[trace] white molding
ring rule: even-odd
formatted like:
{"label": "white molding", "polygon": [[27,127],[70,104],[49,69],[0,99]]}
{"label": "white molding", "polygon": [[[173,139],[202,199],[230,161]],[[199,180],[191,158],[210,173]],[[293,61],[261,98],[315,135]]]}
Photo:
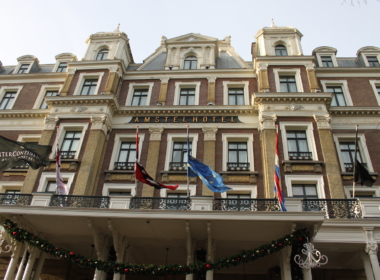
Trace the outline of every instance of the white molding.
{"label": "white molding", "polygon": [[359,55],[361,55],[363,60],[366,67],[373,67],[369,65],[367,57],[369,56],[373,56],[377,57],[377,60],[380,64],[380,53],[378,52],[361,52],[361,54]]}
{"label": "white molding", "polygon": [[[0,88],[0,101],[1,103],[3,99],[5,94],[8,92],[11,92],[16,91],[16,96],[14,98],[10,108],[4,110],[11,110],[16,102],[18,97],[20,93],[23,88],[23,86],[4,86]],[[0,111],[2,111],[1,109]]]}
{"label": "white molding", "polygon": [[380,88],[380,80],[369,80],[370,83],[373,89],[373,91],[375,95],[376,99],[378,103],[379,106],[380,104],[380,94],[378,92],[376,87],[379,86]]}
{"label": "white molding", "polygon": [[[362,160],[362,161],[366,163],[369,171],[372,172],[374,171],[369,152],[367,147],[366,140],[364,133],[358,133],[358,146]],[[346,172],[345,169],[339,143],[343,141],[351,141],[355,142],[355,133],[351,133],[353,134],[334,134],[333,136],[338,156],[340,164],[341,170],[342,172]]]}
{"label": "white molding", "polygon": [[[19,61],[17,65],[12,74],[26,74],[30,72],[32,66],[35,61],[33,60],[29,60],[31,61]],[[18,73],[19,70],[23,64],[29,64],[29,66],[26,72],[22,73]]]}
{"label": "white molding", "polygon": [[332,53],[316,53],[316,56],[318,63],[319,66],[317,67],[324,67],[322,61],[321,56],[330,56],[332,60],[333,66],[334,67],[330,67],[328,68],[338,67],[338,64],[335,53],[331,52]]}
{"label": "white molding", "polygon": [[285,184],[287,188],[287,191],[288,197],[293,197],[292,186],[293,183],[300,184],[316,184],[317,192],[319,200],[320,199],[325,199],[324,184],[323,175],[285,175]]}
{"label": "white molding", "polygon": [[179,105],[180,96],[180,92],[182,88],[194,88],[195,90],[194,104],[192,105],[199,105],[199,98],[200,88],[201,82],[175,82],[175,86],[174,103],[173,105]]}
{"label": "white molding", "polygon": [[[169,163],[171,162],[173,153],[173,148],[174,142],[179,141],[187,141],[187,137],[186,134],[182,133],[168,133],[167,138],[167,145],[165,161],[165,165],[164,170],[168,171],[169,169]],[[191,144],[191,155],[195,157],[196,159],[197,151],[198,133],[189,133],[189,140]]]}
{"label": "white molding", "polygon": [[223,81],[223,105],[228,105],[228,100],[229,100],[228,96],[228,92],[229,88],[235,88],[235,87],[239,88],[243,87],[244,93],[244,104],[242,105],[249,105],[249,95],[250,97],[249,88],[249,81]]}
{"label": "white molding", "polygon": [[346,106],[353,106],[353,104],[349,90],[347,80],[320,80],[321,84],[322,84],[323,90],[324,92],[328,92],[327,89],[328,86],[341,86],[342,88],[343,94],[346,102]]}
{"label": "white molding", "polygon": [[248,161],[250,164],[250,170],[248,171],[254,171],[254,157],[253,144],[254,140],[253,135],[252,133],[222,133],[223,153],[223,158],[222,171],[227,171],[228,153],[228,142],[236,141],[239,142],[246,142],[247,144],[247,151]]}
{"label": "white molding", "polygon": [[131,105],[133,97],[133,96],[135,89],[148,89],[148,91],[145,105],[139,105],[142,106],[149,106],[151,98],[152,91],[154,84],[153,82],[147,83],[135,83],[133,82],[129,84],[129,88],[127,97],[126,101],[125,106],[133,106]]}
{"label": "white molding", "polygon": [[66,70],[62,72],[58,72],[59,73],[66,73],[68,70],[68,64],[69,62],[74,61],[73,57],[72,59],[57,59],[55,64],[52,70],[52,72],[57,72],[57,70],[60,64],[60,63],[65,62],[67,63],[67,65]]}
{"label": "white molding", "polygon": [[301,122],[297,123],[291,122],[280,122],[280,131],[282,139],[284,155],[284,160],[289,160],[289,154],[288,147],[287,143],[288,143],[286,134],[286,130],[303,130],[306,132],[308,147],[309,147],[309,151],[312,152],[312,157],[314,161],[318,161],[318,156],[316,147],[314,139],[313,127],[312,123],[308,122]]}
{"label": "white molding", "polygon": [[[167,194],[170,193],[187,193],[187,185],[179,185],[177,189],[174,191],[172,191],[166,188],[162,188],[160,191],[160,197],[167,197]],[[196,194],[196,185],[190,184],[189,187],[189,192],[190,196],[195,196]]]}
{"label": "white molding", "polygon": [[281,92],[280,81],[280,76],[285,75],[290,76],[294,75],[295,77],[296,82],[297,92],[304,92],[301,76],[301,70],[298,68],[290,69],[274,68],[273,71],[275,75],[276,92]]}
{"label": "white molding", "polygon": [[248,191],[252,199],[258,198],[257,197],[257,185],[234,185],[230,187],[234,188],[233,189],[229,191],[221,193],[221,197],[225,199],[226,197],[227,199],[227,194],[240,194],[244,193],[245,195]]}
{"label": "white molding", "polygon": [[22,189],[24,182],[25,181],[0,181],[0,193],[4,193],[8,190],[13,190],[20,191]]}
{"label": "white molding", "polygon": [[[119,154],[120,148],[122,141],[128,141],[135,142],[136,140],[136,134],[132,133],[121,133],[115,135],[114,145],[113,147],[112,154],[109,167],[109,171],[114,169],[114,164],[117,160],[117,158]],[[142,147],[144,142],[145,136],[145,134],[139,134],[139,155],[141,155]]]}
{"label": "white molding", "polygon": [[56,91],[60,92],[63,86],[63,84],[61,85],[54,85],[44,84],[46,85],[42,85],[39,93],[33,106],[33,109],[40,109],[40,107],[45,97],[47,91],[58,90]]}
{"label": "white molding", "polygon": [[130,190],[131,194],[132,197],[136,196],[136,185],[134,184],[116,183],[105,183],[103,187],[102,194],[102,196],[109,196],[109,192],[112,191],[121,191]]}
{"label": "white molding", "polygon": [[95,95],[96,95],[100,93],[98,92],[101,84],[104,73],[105,72],[98,72],[94,73],[80,73],[78,81],[73,95],[80,95],[82,89],[85,81],[87,79],[98,79],[97,85],[95,91]]}
{"label": "white molding", "polygon": [[19,134],[17,141],[20,142],[39,142],[41,137],[41,134]]}
{"label": "white molding", "polygon": [[[56,173],[42,173],[40,178],[38,187],[37,192],[45,192],[46,190],[47,185],[49,181],[56,181]],[[66,183],[68,194],[70,191],[70,189],[75,176],[75,173],[69,173],[61,172],[61,173],[63,180],[67,180],[67,185]]]}
{"label": "white molding", "polygon": [[[380,188],[379,186],[365,187],[360,186],[356,185],[355,188],[355,193],[359,193],[357,192],[363,193],[374,194],[374,197],[380,197]],[[352,185],[350,186],[344,186],[345,196],[346,194],[347,199],[353,198],[352,197],[353,187]]]}

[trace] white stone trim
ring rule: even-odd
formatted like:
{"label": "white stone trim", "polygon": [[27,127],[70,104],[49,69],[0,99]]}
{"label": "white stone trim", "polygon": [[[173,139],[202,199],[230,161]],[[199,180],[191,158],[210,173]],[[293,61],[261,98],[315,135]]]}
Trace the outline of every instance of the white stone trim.
{"label": "white stone trim", "polygon": [[58,73],[66,73],[68,70],[68,63],[72,61],[74,61],[73,57],[72,59],[57,59],[55,64],[52,70],[52,73],[56,73],[58,68],[60,64],[60,63],[65,62],[67,63],[67,66],[65,71],[61,72]]}
{"label": "white stone trim", "polygon": [[295,77],[296,82],[297,92],[304,92],[301,76],[301,69],[298,68],[290,69],[274,68],[273,71],[275,76],[276,92],[281,92],[280,81],[280,76],[285,75],[290,76],[294,75]]}
{"label": "white stone trim", "polygon": [[73,95],[80,95],[82,89],[85,81],[87,79],[98,79],[97,86],[95,90],[95,95],[99,94],[98,90],[99,92],[100,84],[101,84],[104,73],[105,72],[98,72],[94,73],[80,73],[78,81]]}
{"label": "white stone trim", "polygon": [[22,189],[24,182],[25,181],[0,181],[0,193],[4,193],[8,190],[13,190],[20,191]]}
{"label": "white stone trim", "polygon": [[11,106],[11,108],[5,110],[9,110],[12,109],[17,100],[18,97],[20,93],[23,88],[23,86],[4,86],[0,88],[0,101],[1,103],[4,97],[7,92],[11,92],[16,91],[16,95],[13,100],[13,102]]}
{"label": "white stone trim", "polygon": [[[184,185],[179,185],[177,189],[174,191],[170,190],[166,188],[162,188],[160,191],[160,197],[167,197],[168,194],[173,193],[187,193],[187,185],[182,184]],[[189,184],[189,192],[190,196],[195,196],[196,194],[196,185],[192,184]]]}
{"label": "white stone trim", "polygon": [[[333,66],[334,67],[338,67],[338,64],[335,53],[331,52],[332,53],[316,53],[316,57],[318,62],[318,67],[323,67],[322,58],[320,57],[325,56],[330,56],[332,60]],[[330,68],[332,68],[331,66]]]}
{"label": "white stone trim", "polygon": [[61,89],[62,89],[63,85],[54,85],[44,84],[46,85],[42,85],[39,93],[33,106],[33,109],[40,109],[40,107],[45,97],[47,91],[51,91],[56,90],[60,93]]}
{"label": "white stone trim", "polygon": [[373,91],[375,95],[376,99],[378,103],[379,106],[380,104],[380,94],[378,94],[377,89],[377,88],[375,87],[380,86],[380,80],[369,80],[370,83],[373,89]]}
{"label": "white stone trim", "polygon": [[[364,133],[358,133],[358,149],[362,158],[362,161],[366,163],[369,171],[372,172],[374,171],[373,167],[368,150]],[[339,143],[342,141],[354,141],[355,143],[355,133],[351,133],[353,134],[334,134],[333,136],[338,156],[340,164],[341,170],[343,172],[345,172],[345,169]]]}
{"label": "white stone trim", "polygon": [[29,64],[29,66],[26,72],[22,73],[20,73],[21,74],[25,74],[29,73],[34,62],[34,60],[30,60],[32,61],[19,61],[15,69],[14,70],[13,74],[19,74],[18,71],[19,71],[19,70],[23,64]]}
{"label": "white stone trim", "polygon": [[[109,167],[109,170],[113,170],[114,166],[114,164],[117,160],[119,154],[120,148],[122,141],[128,141],[135,142],[136,140],[136,134],[134,133],[121,133],[115,135],[114,145],[113,147],[112,154]],[[145,134],[139,134],[139,155],[141,155],[142,147],[144,142],[145,136]]]}
{"label": "white stone trim", "polygon": [[[172,105],[179,105],[180,96],[180,92],[182,88],[194,88],[195,90],[195,94],[194,103],[193,105],[199,105],[199,95],[201,82],[176,82],[175,85],[174,104]],[[193,106],[192,105],[188,105],[191,106]]]}
{"label": "white stone trim", "polygon": [[[374,195],[374,197],[380,197],[380,187],[376,186],[368,187],[363,187],[359,185],[356,185],[355,188],[355,193],[366,193]],[[352,185],[350,186],[344,186],[345,196],[346,194],[347,199],[353,198],[352,197],[353,187]],[[377,205],[379,208],[380,211],[380,208],[377,203]]]}
{"label": "white stone trim", "polygon": [[[40,178],[38,187],[37,192],[46,192],[46,188],[49,181],[56,181],[56,173],[42,173]],[[62,177],[64,181],[67,180],[67,185],[66,183],[67,188],[67,192],[69,193],[75,176],[75,173],[69,173],[61,172]]]}
{"label": "white stone trim", "polygon": [[248,161],[250,164],[250,170],[248,171],[254,171],[254,162],[253,141],[254,143],[253,135],[252,133],[223,133],[222,135],[223,151],[223,158],[222,171],[227,171],[228,153],[228,142],[246,142],[247,144],[247,149]]}
{"label": "white stone trim", "polygon": [[285,175],[285,183],[287,190],[288,197],[293,197],[292,186],[293,182],[295,184],[316,184],[317,193],[319,199],[325,199],[324,184],[323,175]]}
{"label": "white stone trim", "polygon": [[249,105],[249,95],[250,97],[249,88],[249,81],[223,81],[223,105],[228,105],[228,102],[229,98],[228,93],[229,88],[243,88],[244,92],[244,104],[242,105]]}
{"label": "white stone trim", "polygon": [[17,141],[20,142],[37,142],[37,144],[40,140],[41,136],[41,134],[19,134]]}
{"label": "white stone trim", "polygon": [[[167,147],[165,161],[165,165],[164,170],[167,171],[169,170],[169,163],[171,162],[173,153],[173,148],[174,142],[179,141],[187,141],[187,138],[184,133],[168,133],[167,138]],[[189,133],[189,140],[191,144],[191,155],[195,157],[196,159],[197,151],[198,133]]]}
{"label": "white stone trim", "polygon": [[153,82],[149,83],[133,83],[133,82],[129,84],[129,88],[127,97],[126,101],[125,106],[132,106],[131,103],[132,105],[133,96],[135,89],[148,89],[146,104],[140,106],[149,106],[151,98],[152,91],[154,84]]}
{"label": "white stone trim", "polygon": [[303,122],[296,123],[292,122],[280,122],[280,131],[282,139],[284,155],[284,160],[289,160],[288,149],[287,141],[286,130],[303,130],[306,132],[308,147],[309,147],[309,151],[312,152],[312,157],[314,161],[318,161],[318,156],[316,146],[314,139],[313,127],[312,123],[308,122],[303,123]]}
{"label": "white stone trim", "polygon": [[102,196],[109,196],[109,192],[112,191],[122,191],[129,190],[131,194],[132,197],[136,196],[136,185],[134,184],[116,183],[105,183],[103,187],[102,194]]}
{"label": "white stone trim", "polygon": [[324,92],[327,92],[327,87],[330,86],[341,86],[342,88],[343,94],[346,102],[346,106],[353,106],[353,104],[349,90],[347,80],[320,80]]}
{"label": "white stone trim", "polygon": [[225,192],[221,193],[221,197],[225,199],[227,198],[227,194],[244,194],[249,193],[252,199],[258,198],[257,197],[257,185],[232,185],[231,184],[232,190]]}

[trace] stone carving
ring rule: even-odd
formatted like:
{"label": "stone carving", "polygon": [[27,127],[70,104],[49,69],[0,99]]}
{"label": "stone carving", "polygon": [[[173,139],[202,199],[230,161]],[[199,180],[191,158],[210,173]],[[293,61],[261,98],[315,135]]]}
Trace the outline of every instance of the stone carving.
{"label": "stone carving", "polygon": [[322,116],[318,115],[314,115],[314,118],[317,124],[318,129],[331,129],[330,123],[331,121],[330,115],[324,115]]}
{"label": "stone carving", "polygon": [[190,41],[197,41],[197,38],[193,36],[190,36],[185,40]]}
{"label": "stone carving", "polygon": [[161,45],[165,45],[167,38],[168,37],[162,36],[161,39]]}
{"label": "stone carving", "polygon": [[216,134],[218,130],[218,128],[216,127],[203,127],[202,130],[204,134],[204,141],[216,141]]}
{"label": "stone carving", "polygon": [[106,115],[102,115],[102,116],[91,117],[91,124],[92,122],[91,130],[103,130],[104,133],[107,134],[108,130],[112,129],[111,128],[110,124],[108,123],[108,119]]}
{"label": "stone carving", "polygon": [[366,253],[371,254],[376,254],[377,256],[378,247],[377,242],[373,241],[369,241],[371,242],[367,242],[366,247],[365,249]]}
{"label": "stone carving", "polygon": [[150,141],[161,141],[161,136],[164,130],[164,128],[160,127],[162,128],[149,128],[150,137]]}
{"label": "stone carving", "polygon": [[46,116],[44,122],[45,120],[45,125],[44,130],[54,130],[56,129],[56,125],[59,120],[59,117],[57,116]]}
{"label": "stone carving", "polygon": [[260,114],[259,117],[260,124],[259,127],[259,131],[261,131],[265,129],[275,129],[275,122],[277,118],[276,114],[270,115],[266,115]]}
{"label": "stone carving", "polygon": [[298,104],[296,104],[292,103],[292,104],[284,106],[284,109],[287,110],[295,111],[298,110],[305,108],[304,107]]}
{"label": "stone carving", "polygon": [[88,110],[88,109],[87,107],[83,107],[79,105],[79,106],[71,108],[70,111],[71,112],[78,112],[76,113],[81,112]]}
{"label": "stone carving", "polygon": [[231,36],[229,35],[225,37],[222,41],[222,43],[230,44],[231,42]]}

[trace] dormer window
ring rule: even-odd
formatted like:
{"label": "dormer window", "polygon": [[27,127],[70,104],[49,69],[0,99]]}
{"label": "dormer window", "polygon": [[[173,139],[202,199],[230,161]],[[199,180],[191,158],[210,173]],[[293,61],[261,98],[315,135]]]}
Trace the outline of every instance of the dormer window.
{"label": "dormer window", "polygon": [[184,69],[197,69],[197,58],[194,56],[189,56],[185,58],[184,63]]}
{"label": "dormer window", "polygon": [[67,62],[61,62],[58,67],[56,72],[66,72],[67,66]]}
{"label": "dormer window", "polygon": [[322,66],[325,67],[334,67],[333,63],[332,58],[331,56],[321,56]]}
{"label": "dormer window", "polygon": [[281,45],[277,45],[275,48],[275,55],[278,56],[288,56],[287,48],[284,45],[280,44]]}
{"label": "dormer window", "polygon": [[30,64],[22,64],[19,69],[17,73],[20,74],[27,73],[27,72],[29,68]]}
{"label": "dormer window", "polygon": [[367,60],[370,67],[379,67],[380,65],[378,60],[376,56],[367,56]]}
{"label": "dormer window", "polygon": [[108,57],[109,50],[107,49],[103,49],[99,51],[97,55],[96,60],[106,60]]}

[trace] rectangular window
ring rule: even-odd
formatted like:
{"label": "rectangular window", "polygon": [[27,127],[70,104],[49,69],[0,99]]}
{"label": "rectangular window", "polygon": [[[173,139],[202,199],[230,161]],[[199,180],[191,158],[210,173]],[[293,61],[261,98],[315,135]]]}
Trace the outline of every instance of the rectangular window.
{"label": "rectangular window", "polygon": [[[58,91],[46,91],[45,97],[52,96],[56,96],[58,95]],[[45,101],[43,101],[40,107],[40,109],[47,109],[48,107]]]}
{"label": "rectangular window", "polygon": [[131,106],[145,106],[146,104],[148,93],[148,89],[135,89],[133,95],[132,102]]}
{"label": "rectangular window", "polygon": [[[186,170],[187,166],[187,142],[174,142],[173,146],[172,159],[170,163],[169,168],[171,170]],[[191,148],[191,143],[190,145],[190,150]]]}
{"label": "rectangular window", "polygon": [[11,109],[17,92],[6,92],[4,95],[3,99],[1,101],[0,106],[0,110]]}
{"label": "rectangular window", "polygon": [[120,146],[120,149],[118,158],[117,163],[116,161],[114,167],[115,171],[116,169],[121,170],[119,169],[126,170],[133,170],[134,168],[135,161],[136,157],[136,143],[134,142],[122,142]]}
{"label": "rectangular window", "polygon": [[64,159],[72,159],[74,158],[77,151],[80,140],[82,133],[81,131],[66,131],[61,147],[61,158]]}
{"label": "rectangular window", "polygon": [[333,63],[332,58],[331,56],[321,56],[322,66],[325,67],[334,67]]}
{"label": "rectangular window", "polygon": [[56,72],[65,72],[67,68],[67,62],[61,62],[58,67]]}
{"label": "rectangular window", "polygon": [[180,93],[179,101],[179,105],[194,105],[195,97],[195,89],[189,88],[191,89],[181,88]]}
{"label": "rectangular window", "polygon": [[97,86],[98,80],[99,79],[86,79],[84,82],[80,95],[95,95],[95,90]]}
{"label": "rectangular window", "polygon": [[229,88],[228,91],[228,105],[244,105],[244,89],[242,88]]}
{"label": "rectangular window", "polygon": [[297,89],[296,80],[294,76],[280,76],[280,86],[281,92],[297,92]]}
{"label": "rectangular window", "polygon": [[18,72],[18,74],[22,74],[27,72],[29,68],[30,64],[22,64],[19,69]]}
{"label": "rectangular window", "polygon": [[367,60],[370,67],[379,67],[380,65],[378,60],[376,56],[367,56]]}
{"label": "rectangular window", "polygon": [[228,145],[228,156],[227,169],[233,171],[245,171],[249,170],[248,154],[248,150],[247,143],[245,142],[229,142]]}
{"label": "rectangular window", "polygon": [[119,191],[109,191],[109,195],[120,196],[131,196],[131,191],[129,190],[121,190]]}
{"label": "rectangular window", "polygon": [[[50,179],[47,183],[46,187],[45,192],[53,192],[55,193],[57,188],[56,181],[51,180],[50,182]],[[64,180],[64,184],[67,185],[68,181],[66,180]]]}
{"label": "rectangular window", "polygon": [[331,106],[345,106],[347,105],[345,99],[342,87],[340,86],[328,86],[327,88],[327,92],[332,92],[333,94],[333,98],[331,104]]}
{"label": "rectangular window", "polygon": [[286,132],[288,148],[288,155],[290,160],[308,160],[312,159],[312,153],[310,152],[309,151],[307,138],[306,133],[306,131],[298,130],[287,130]]}
{"label": "rectangular window", "polygon": [[[355,151],[355,142],[340,142],[339,144],[341,152],[342,159],[345,167],[345,171],[348,172],[353,172],[354,165]],[[362,163],[365,168],[367,164],[362,162],[362,159],[359,148],[358,150],[357,148],[357,157],[358,161]]]}
{"label": "rectangular window", "polygon": [[309,199],[313,199],[313,198],[317,199],[318,197],[317,189],[315,184],[292,184],[292,187],[293,197],[305,198]]}

